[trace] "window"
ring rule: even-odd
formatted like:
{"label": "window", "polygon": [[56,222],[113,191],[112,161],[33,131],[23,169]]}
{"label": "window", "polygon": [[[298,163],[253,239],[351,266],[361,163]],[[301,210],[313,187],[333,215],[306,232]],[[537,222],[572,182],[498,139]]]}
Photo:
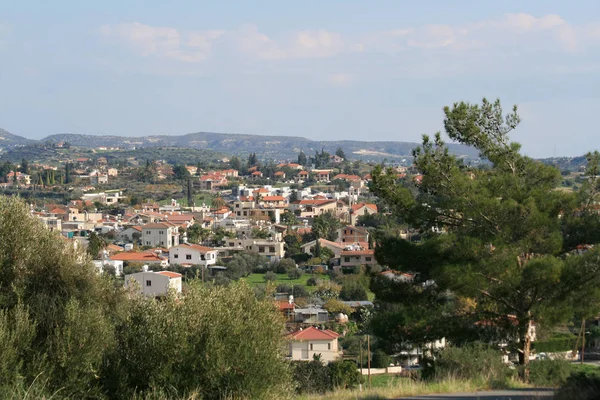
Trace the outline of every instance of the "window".
{"label": "window", "polygon": [[150,241],[146,241],[146,245],[149,246],[151,246],[151,242]]}
{"label": "window", "polygon": [[328,343],[328,350],[331,350],[331,343]]}
{"label": "window", "polygon": [[174,254],[174,258],[177,259],[178,259],[178,254]]}
{"label": "window", "polygon": [[186,260],[191,260],[192,259],[192,255],[190,254],[186,254]]}
{"label": "window", "polygon": [[313,345],[311,342],[310,347],[311,352],[313,349]]}
{"label": "window", "polygon": [[265,252],[265,248],[264,246],[260,246],[259,249],[259,253],[263,253]]}
{"label": "window", "polygon": [[205,261],[206,259],[205,255],[202,255],[201,253],[200,258],[202,261]]}
{"label": "window", "polygon": [[151,280],[146,280],[146,286],[149,287],[151,286],[152,282]]}
{"label": "window", "polygon": [[270,252],[273,253],[275,252],[275,247],[273,246],[272,245],[269,249]]}
{"label": "window", "polygon": [[229,245],[230,247],[234,247],[235,246],[234,242],[230,242]]}
{"label": "window", "polygon": [[367,262],[371,262],[372,260],[372,258],[370,257],[366,257],[365,260]]}
{"label": "window", "polygon": [[149,235],[151,234],[151,231],[146,231],[146,234]]}
{"label": "window", "polygon": [[350,257],[349,256],[345,256],[344,259],[345,262],[350,262]]}
{"label": "window", "polygon": [[164,231],[159,231],[159,235],[163,235],[164,233]]}

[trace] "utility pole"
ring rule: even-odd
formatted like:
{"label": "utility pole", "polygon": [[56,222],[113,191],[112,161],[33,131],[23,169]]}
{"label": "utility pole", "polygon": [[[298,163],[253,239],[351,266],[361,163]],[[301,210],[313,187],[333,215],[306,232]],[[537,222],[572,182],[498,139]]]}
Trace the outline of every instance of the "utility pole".
{"label": "utility pole", "polygon": [[370,372],[371,366],[370,347],[370,337],[371,336],[367,335],[367,357],[368,371],[368,375],[369,389],[373,388],[372,387],[371,376],[371,370]]}
{"label": "utility pole", "polygon": [[580,360],[582,365],[584,362],[584,358],[585,340],[585,319],[586,318],[582,319],[582,325],[581,329],[582,333],[582,343],[581,356]]}

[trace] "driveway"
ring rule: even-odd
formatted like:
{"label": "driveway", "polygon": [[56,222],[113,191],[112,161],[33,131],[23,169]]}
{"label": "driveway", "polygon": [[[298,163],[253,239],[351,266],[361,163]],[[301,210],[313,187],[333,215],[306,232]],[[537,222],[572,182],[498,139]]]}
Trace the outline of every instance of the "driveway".
{"label": "driveway", "polygon": [[488,400],[541,400],[551,399],[555,392],[551,389],[517,389],[513,390],[505,390],[470,393],[439,394],[435,394],[412,397],[404,397],[396,400],[471,400],[475,399]]}

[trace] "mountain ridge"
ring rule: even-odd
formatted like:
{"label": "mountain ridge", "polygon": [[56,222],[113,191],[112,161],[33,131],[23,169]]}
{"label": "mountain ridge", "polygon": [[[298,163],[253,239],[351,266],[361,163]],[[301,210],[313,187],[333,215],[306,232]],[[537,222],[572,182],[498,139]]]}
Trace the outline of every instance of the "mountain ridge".
{"label": "mountain ridge", "polygon": [[[286,159],[294,159],[301,150],[309,156],[322,149],[333,154],[339,146],[349,158],[377,160],[410,157],[412,149],[420,145],[415,142],[389,141],[329,140],[319,141],[297,136],[258,135],[231,133],[198,132],[179,135],[157,135],[139,136],[99,135],[64,133],[50,135],[40,140],[34,140],[11,134],[5,130],[0,130],[0,137],[8,138],[0,141],[0,148],[4,144],[7,148],[29,144],[50,142],[54,143],[68,142],[73,146],[89,148],[108,147],[116,147],[126,149],[130,149],[138,147],[186,147],[211,150],[222,153],[239,156],[244,156],[250,153],[256,153],[260,158],[281,160]],[[452,153],[469,158],[477,158],[478,154],[475,149],[458,144],[448,143],[449,148]]]}

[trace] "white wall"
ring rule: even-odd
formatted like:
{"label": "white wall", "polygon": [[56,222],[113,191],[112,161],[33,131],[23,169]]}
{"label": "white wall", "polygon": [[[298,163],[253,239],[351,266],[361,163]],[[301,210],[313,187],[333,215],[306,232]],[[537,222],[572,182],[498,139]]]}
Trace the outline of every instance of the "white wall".
{"label": "white wall", "polygon": [[153,296],[166,295],[170,286],[170,281],[169,277],[152,272],[142,272],[138,273],[132,274],[125,276],[125,286],[129,287],[134,281],[141,293],[148,296]]}
{"label": "white wall", "polygon": [[337,340],[308,340],[306,341],[290,341],[290,355],[293,360],[299,360],[312,361],[314,356],[320,354],[320,358],[322,362],[330,362],[336,360],[340,355],[338,349]]}
{"label": "white wall", "polygon": [[170,249],[169,254],[169,260],[170,264],[185,264],[202,265],[206,266],[215,265],[218,255],[218,251],[212,251],[208,252],[204,255],[199,251],[195,249],[185,246],[180,247],[175,247]]}

